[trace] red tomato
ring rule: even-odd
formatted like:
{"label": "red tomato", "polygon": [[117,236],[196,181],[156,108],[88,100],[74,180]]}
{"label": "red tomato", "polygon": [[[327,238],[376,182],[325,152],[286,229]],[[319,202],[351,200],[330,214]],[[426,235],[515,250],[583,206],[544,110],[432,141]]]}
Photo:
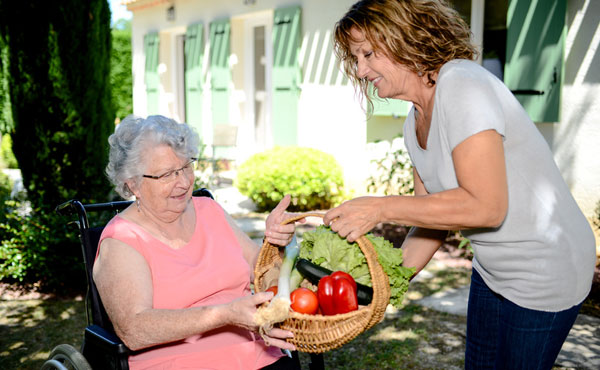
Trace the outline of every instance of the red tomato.
{"label": "red tomato", "polygon": [[295,312],[307,314],[315,314],[319,307],[317,295],[312,291],[306,288],[301,287],[296,289],[292,292],[290,296],[291,300],[291,307]]}
{"label": "red tomato", "polygon": [[278,286],[276,285],[274,286],[272,286],[267,289],[266,288],[266,292],[270,292],[269,291],[273,292],[274,296],[277,295],[278,291]]}

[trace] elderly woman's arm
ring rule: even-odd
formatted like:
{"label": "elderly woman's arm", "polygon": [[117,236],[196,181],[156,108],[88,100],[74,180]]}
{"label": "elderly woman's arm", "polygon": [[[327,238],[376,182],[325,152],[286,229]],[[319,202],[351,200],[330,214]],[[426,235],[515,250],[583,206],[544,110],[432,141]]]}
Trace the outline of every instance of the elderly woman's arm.
{"label": "elderly woman's arm", "polygon": [[[102,242],[99,257],[94,266],[93,275],[104,305],[118,335],[129,348],[135,350],[182,339],[227,325],[232,325],[252,330],[257,330],[253,317],[256,307],[272,298],[272,293],[267,292],[240,298],[227,304],[183,309],[153,309],[153,293],[151,273],[145,259],[135,249],[120,241],[113,239],[106,239]],[[280,330],[269,334],[273,345],[294,350],[293,346],[276,338],[286,338],[290,334]]]}

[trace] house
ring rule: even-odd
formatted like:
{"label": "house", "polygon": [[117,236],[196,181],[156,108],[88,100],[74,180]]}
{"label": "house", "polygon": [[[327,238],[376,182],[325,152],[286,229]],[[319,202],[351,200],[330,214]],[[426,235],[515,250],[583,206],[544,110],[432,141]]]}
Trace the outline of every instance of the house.
{"label": "house", "polygon": [[[369,146],[380,140],[389,142],[400,132],[410,105],[404,102],[378,103],[375,115],[368,119],[352,87],[341,72],[332,49],[332,31],[335,23],[356,0],[123,0],[132,14],[132,32],[134,87],[134,113],[142,116],[158,113],[192,124],[209,147],[213,144],[214,133],[231,125],[237,130],[235,156],[239,163],[251,155],[276,145],[293,145],[313,147],[334,155],[345,169],[346,183],[360,194],[364,189],[364,180],[369,170]],[[471,25],[475,41],[483,48],[481,63],[502,78],[524,105],[553,150],[557,162],[575,197],[587,216],[591,218],[600,196],[600,151],[597,146],[600,135],[600,2],[593,0],[453,0],[453,4]]]}

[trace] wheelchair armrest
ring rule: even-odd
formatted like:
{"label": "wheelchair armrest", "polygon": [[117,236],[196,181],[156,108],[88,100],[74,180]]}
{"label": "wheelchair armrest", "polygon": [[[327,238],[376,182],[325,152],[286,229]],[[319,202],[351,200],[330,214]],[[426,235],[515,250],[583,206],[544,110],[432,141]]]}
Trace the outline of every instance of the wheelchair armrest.
{"label": "wheelchair armrest", "polygon": [[89,343],[107,350],[111,353],[119,355],[128,355],[131,351],[116,335],[108,331],[97,325],[91,325],[85,328],[85,340]]}

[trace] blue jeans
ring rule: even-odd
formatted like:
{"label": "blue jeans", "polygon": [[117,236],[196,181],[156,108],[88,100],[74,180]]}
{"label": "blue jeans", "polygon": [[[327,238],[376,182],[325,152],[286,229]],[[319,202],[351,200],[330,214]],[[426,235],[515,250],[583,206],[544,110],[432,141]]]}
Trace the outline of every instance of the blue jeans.
{"label": "blue jeans", "polygon": [[581,304],[559,312],[550,312],[527,309],[519,306],[490,290],[479,275],[473,268],[468,305],[466,350],[465,357],[465,370],[478,369],[542,370],[551,369],[570,330],[578,314]]}

